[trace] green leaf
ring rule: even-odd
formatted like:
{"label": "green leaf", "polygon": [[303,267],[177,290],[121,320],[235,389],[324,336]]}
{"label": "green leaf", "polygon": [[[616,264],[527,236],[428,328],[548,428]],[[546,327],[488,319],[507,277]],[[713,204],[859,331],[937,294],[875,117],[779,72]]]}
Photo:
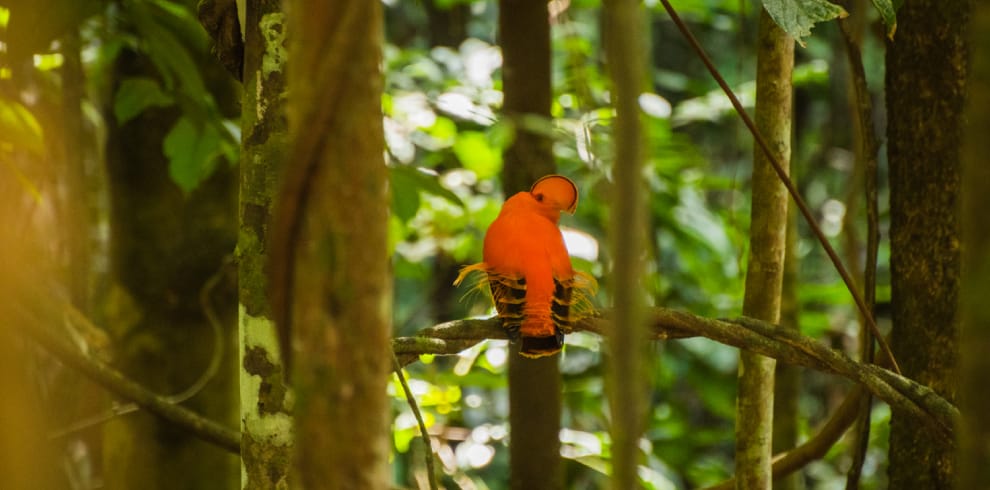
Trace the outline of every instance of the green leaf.
{"label": "green leaf", "polygon": [[501,171],[502,163],[501,153],[495,145],[490,144],[484,133],[473,131],[465,131],[458,134],[453,150],[455,154],[465,168],[473,171],[480,180],[493,178]]}
{"label": "green leaf", "polygon": [[424,192],[441,197],[463,208],[464,204],[458,196],[448,189],[442,186],[435,174],[412,166],[393,166],[388,168],[392,195],[392,210],[404,223],[412,218],[418,210],[420,203],[420,192]]}
{"label": "green leaf", "polygon": [[887,28],[887,36],[892,40],[896,31],[897,26],[896,19],[896,8],[892,0],[872,0],[872,3],[880,14]]}
{"label": "green leaf", "polygon": [[205,84],[197,68],[197,64],[193,56],[177,35],[166,26],[167,17],[156,16],[149,5],[142,2],[132,1],[127,3],[131,17],[142,41],[142,47],[163,78],[166,88],[173,89],[177,79],[179,88],[192,100],[199,100],[207,95]]}
{"label": "green leaf", "polygon": [[800,39],[811,34],[811,29],[816,23],[845,17],[849,14],[841,7],[831,3],[827,0],[763,0],[764,7],[776,23],[802,46],[806,46]]}
{"label": "green leaf", "polygon": [[117,91],[114,102],[114,113],[119,125],[123,125],[149,107],[166,107],[174,103],[173,98],[162,91],[157,81],[149,78],[130,78],[124,80]]}
{"label": "green leaf", "polygon": [[222,154],[221,137],[217,128],[213,125],[196,122],[187,117],[182,117],[169,132],[166,136],[163,143],[163,151],[169,159],[169,173],[171,178],[186,194],[193,190],[214,171],[217,165],[217,157]]}
{"label": "green leaf", "polygon": [[421,203],[419,190],[400,173],[390,172],[390,182],[392,190],[392,210],[399,219],[404,223],[409,221],[417,212]]}

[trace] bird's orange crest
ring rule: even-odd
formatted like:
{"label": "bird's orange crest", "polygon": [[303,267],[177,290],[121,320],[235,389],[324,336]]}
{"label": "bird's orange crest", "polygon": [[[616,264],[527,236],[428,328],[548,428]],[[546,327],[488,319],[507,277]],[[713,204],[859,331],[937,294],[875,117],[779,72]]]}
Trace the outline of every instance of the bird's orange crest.
{"label": "bird's orange crest", "polygon": [[566,177],[554,174],[545,176],[536,181],[531,188],[530,192],[538,201],[547,202],[561,210],[573,215],[576,210],[578,199],[578,191],[575,183]]}

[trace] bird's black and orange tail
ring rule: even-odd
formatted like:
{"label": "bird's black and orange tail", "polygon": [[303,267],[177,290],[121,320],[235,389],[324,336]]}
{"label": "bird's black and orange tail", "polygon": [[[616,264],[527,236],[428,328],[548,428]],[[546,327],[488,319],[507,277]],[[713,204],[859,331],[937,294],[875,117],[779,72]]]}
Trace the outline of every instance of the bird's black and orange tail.
{"label": "bird's black and orange tail", "polygon": [[[478,279],[473,290],[478,290],[487,285],[502,326],[506,331],[509,338],[512,342],[521,341],[519,355],[529,358],[537,358],[550,356],[562,351],[565,333],[572,331],[576,322],[592,313],[594,308],[590,300],[598,286],[593,277],[578,271],[573,277],[563,280],[554,279],[554,292],[548,316],[542,316],[527,319],[526,310],[526,298],[527,282],[524,278],[495,273],[484,262],[462,268],[455,285],[459,284],[468,276],[475,272],[485,272]],[[527,320],[534,323],[529,324],[528,330],[521,327]],[[541,335],[531,335],[537,331]]]}

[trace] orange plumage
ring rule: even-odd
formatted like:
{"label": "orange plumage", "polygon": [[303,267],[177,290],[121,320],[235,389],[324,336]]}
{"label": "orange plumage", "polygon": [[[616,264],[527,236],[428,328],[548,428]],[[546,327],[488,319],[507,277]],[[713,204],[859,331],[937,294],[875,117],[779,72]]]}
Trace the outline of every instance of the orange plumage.
{"label": "orange plumage", "polygon": [[579,195],[575,184],[564,176],[550,175],[538,180],[528,192],[520,192],[508,199],[484,237],[483,262],[463,268],[454,285],[458,284],[471,272],[482,271],[487,274],[478,282],[481,287],[487,282],[498,314],[511,339],[521,339],[520,355],[533,358],[553,355],[561,350],[564,332],[570,331],[577,320],[591,309],[587,294],[595,289],[594,278],[573,270],[558,224],[561,212],[574,213]]}

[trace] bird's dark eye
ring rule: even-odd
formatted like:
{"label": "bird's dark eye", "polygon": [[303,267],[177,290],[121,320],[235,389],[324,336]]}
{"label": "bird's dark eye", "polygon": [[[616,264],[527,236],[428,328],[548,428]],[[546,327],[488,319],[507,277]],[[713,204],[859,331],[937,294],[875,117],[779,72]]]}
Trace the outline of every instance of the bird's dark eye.
{"label": "bird's dark eye", "polygon": [[538,193],[534,195],[534,197],[538,202],[542,202],[544,200],[544,196],[542,193]]}

